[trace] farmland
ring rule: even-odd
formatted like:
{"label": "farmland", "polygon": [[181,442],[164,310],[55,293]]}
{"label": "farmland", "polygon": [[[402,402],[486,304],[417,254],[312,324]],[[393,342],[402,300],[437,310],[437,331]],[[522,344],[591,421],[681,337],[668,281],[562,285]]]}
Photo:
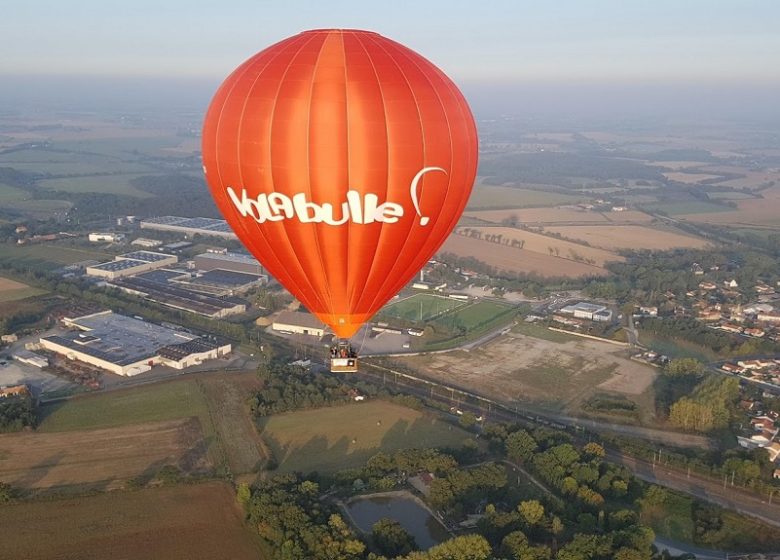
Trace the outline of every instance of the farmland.
{"label": "farmland", "polygon": [[761,192],[762,198],[755,198],[733,201],[738,208],[734,209],[722,207],[722,211],[715,213],[689,212],[679,217],[690,221],[694,221],[725,225],[731,225],[743,227],[752,225],[780,227],[780,187],[774,187]]}
{"label": "farmland", "polygon": [[88,192],[114,194],[121,194],[139,197],[148,197],[153,195],[137,189],[130,184],[132,180],[141,176],[137,174],[109,174],[105,175],[59,178],[42,180],[38,182],[39,186],[46,190],[60,191],[76,193]]}
{"label": "farmland", "polygon": [[512,273],[521,273],[552,277],[577,277],[597,275],[603,275],[607,272],[601,267],[564,258],[503,245],[487,241],[460,235],[451,235],[442,247],[441,252],[451,253],[461,257],[476,257],[481,261],[500,270]]}
{"label": "farmland", "polygon": [[55,244],[32,244],[23,246],[0,244],[0,260],[6,259],[25,264],[33,269],[50,270],[56,268],[60,265],[65,265],[87,260],[112,259],[112,255],[95,250],[88,250],[66,246],[61,243]]}
{"label": "farmland", "polygon": [[207,484],[154,488],[131,492],[115,492],[93,496],[12,504],[0,508],[0,523],[5,535],[14,535],[14,539],[3,539],[2,557],[35,560],[58,558],[78,558],[82,560],[97,560],[107,558],[139,559],[153,558],[203,560],[226,558],[237,560],[253,560],[264,557],[257,537],[243,523],[243,515],[228,484],[213,482]]}
{"label": "farmland", "polygon": [[6,278],[0,277],[0,303],[20,300],[45,293],[45,291],[25,285],[25,284]]}
{"label": "farmland", "polygon": [[431,447],[458,446],[469,437],[468,433],[432,415],[384,401],[376,400],[364,403],[281,414],[262,419],[260,425],[262,436],[267,443],[279,465],[279,471],[332,471],[359,466],[380,450],[387,451],[413,447]]}
{"label": "farmland", "polygon": [[84,430],[65,433],[17,433],[0,435],[0,479],[17,487],[30,490],[76,488],[89,488],[110,489],[123,485],[128,479],[145,474],[151,478],[164,465],[173,464],[184,472],[204,472],[211,469],[206,454],[206,445],[199,422],[194,418],[135,424],[131,426],[93,430]]}
{"label": "farmland", "polygon": [[392,302],[383,308],[380,314],[383,317],[399,319],[410,321],[425,321],[452,310],[465,305],[463,301],[447,298],[443,296],[421,293],[420,293]]}
{"label": "farmland", "polygon": [[476,209],[503,208],[525,208],[551,206],[575,203],[581,201],[583,197],[544,190],[545,187],[549,189],[551,185],[535,185],[535,189],[507,186],[496,186],[476,184],[469,200],[468,208],[472,210]]}
{"label": "farmland", "polygon": [[560,256],[564,258],[573,258],[577,256],[582,260],[601,266],[608,261],[622,260],[622,258],[614,253],[600,249],[591,247],[541,234],[510,227],[471,227],[469,228],[458,228],[455,233],[468,236],[476,235],[480,240],[497,239],[496,243],[500,243],[512,245],[522,244],[522,249],[538,253]]}
{"label": "farmland", "polygon": [[530,225],[594,223],[594,222],[615,223],[640,223],[652,221],[652,217],[642,212],[636,211],[612,212],[605,213],[590,211],[573,207],[555,208],[509,209],[500,210],[466,211],[467,216],[488,222],[499,223],[512,219],[516,219],[518,223]]}
{"label": "farmland", "polygon": [[[205,442],[204,448],[212,465],[229,469],[235,474],[251,472],[257,469],[266,458],[263,447],[250,417],[246,400],[253,390],[259,387],[259,381],[253,372],[224,374],[210,374],[101,393],[79,396],[66,401],[49,404],[42,408],[39,432],[65,432],[79,434],[89,430],[134,426],[144,422],[164,422],[176,420],[191,419],[198,424]],[[135,450],[140,456],[144,456],[143,442],[139,442]],[[193,452],[200,453],[196,445]],[[40,433],[31,436],[41,437]]]}
{"label": "farmland", "polygon": [[607,250],[636,249],[663,250],[680,247],[687,248],[701,248],[707,245],[706,241],[680,232],[635,225],[600,225],[596,226],[564,226],[545,228],[545,231],[559,234],[566,238],[580,240],[588,243],[594,247],[599,247]]}

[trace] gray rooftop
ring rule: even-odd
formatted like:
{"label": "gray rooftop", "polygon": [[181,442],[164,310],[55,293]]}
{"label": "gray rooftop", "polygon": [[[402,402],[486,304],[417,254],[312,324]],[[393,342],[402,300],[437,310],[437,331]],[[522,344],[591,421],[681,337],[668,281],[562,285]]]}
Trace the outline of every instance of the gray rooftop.
{"label": "gray rooftop", "polygon": [[125,270],[148,264],[148,261],[144,261],[127,258],[122,260],[113,261],[99,264],[88,267],[95,269],[115,272],[118,271]]}
{"label": "gray rooftop", "polygon": [[138,319],[112,313],[103,313],[72,319],[72,323],[79,327],[83,331],[72,331],[59,336],[44,337],[59,344],[118,365],[128,365],[156,355],[159,349],[165,346],[182,343],[197,338],[193,335],[177,331]]}

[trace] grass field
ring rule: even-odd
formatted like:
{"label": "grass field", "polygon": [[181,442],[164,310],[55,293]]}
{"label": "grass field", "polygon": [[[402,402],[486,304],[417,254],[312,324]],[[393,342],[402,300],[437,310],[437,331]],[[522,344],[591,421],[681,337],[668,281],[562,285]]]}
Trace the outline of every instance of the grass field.
{"label": "grass field", "polygon": [[17,263],[23,263],[31,268],[39,270],[51,270],[67,264],[88,260],[109,260],[114,257],[107,253],[103,253],[97,250],[89,250],[66,246],[62,244],[46,244],[24,245],[20,246],[5,244],[0,244],[0,260],[5,259],[12,260]]}
{"label": "grass field", "polygon": [[644,206],[651,211],[662,212],[668,215],[675,216],[693,214],[707,214],[723,212],[728,212],[730,208],[710,202],[696,201],[687,201],[683,202],[676,202],[649,204]]}
{"label": "grass field", "polygon": [[524,249],[520,249],[492,242],[454,234],[449,237],[441,249],[442,253],[447,252],[462,257],[473,257],[499,270],[514,273],[522,273],[547,277],[576,277],[600,275],[604,275],[608,272],[601,267]]}
{"label": "grass field", "polygon": [[552,206],[577,203],[584,199],[581,197],[549,191],[525,189],[520,187],[494,186],[479,184],[474,187],[468,205],[468,209],[508,208],[526,208]]}
{"label": "grass field", "polygon": [[276,415],[263,419],[260,423],[262,434],[278,463],[280,471],[333,471],[362,465],[366,460],[380,450],[387,451],[415,447],[435,447],[458,446],[469,437],[468,433],[432,415],[384,401],[375,400],[363,403]]}
{"label": "grass field", "polygon": [[130,492],[117,492],[77,498],[19,503],[0,507],[0,522],[4,536],[0,557],[12,559],[38,560],[63,559],[98,560],[109,558],[128,560],[163,559],[211,560],[215,558],[250,560],[265,558],[258,537],[244,525],[242,512],[229,485],[217,482],[203,484],[156,488]]}
{"label": "grass field", "polygon": [[507,209],[499,210],[467,211],[467,216],[499,224],[508,219],[516,217],[519,223],[546,225],[572,223],[570,224],[603,222],[621,223],[648,222],[653,218],[643,212],[635,211],[613,212],[603,213],[577,209],[569,207],[559,208]]}
{"label": "grass field", "polygon": [[727,225],[735,225],[739,227],[748,227],[752,225],[761,226],[780,226],[780,187],[776,186],[761,192],[762,198],[754,198],[735,201],[737,209],[722,207],[722,211],[713,213],[687,212],[681,217],[687,220]]}
{"label": "grass field", "polygon": [[113,174],[106,175],[75,177],[67,177],[55,179],[49,179],[38,181],[38,185],[43,189],[76,193],[87,192],[126,195],[142,198],[154,196],[130,185],[130,180],[143,176],[138,174]]}
{"label": "grass field", "polygon": [[215,466],[227,466],[234,475],[254,471],[267,457],[248,410],[247,400],[253,391],[259,387],[259,381],[254,372],[241,373],[201,375],[172,381],[80,396],[69,400],[45,405],[41,408],[38,432],[77,432],[86,430],[132,426],[142,423],[197,418],[208,448],[209,459]]}
{"label": "grass field", "polygon": [[512,310],[510,306],[495,302],[489,301],[480,301],[459,308],[455,311],[439,317],[433,323],[441,323],[445,325],[456,325],[465,327],[467,331],[471,331]]}
{"label": "grass field", "polygon": [[22,300],[31,297],[45,293],[45,290],[38,289],[10,279],[0,277],[0,303]]}
{"label": "grass field", "polygon": [[22,200],[29,196],[26,192],[21,189],[0,183],[0,204],[5,204],[9,202],[14,201]]}
{"label": "grass field", "polygon": [[200,422],[192,417],[158,422],[140,422],[121,427],[53,433],[20,432],[0,435],[0,479],[18,488],[36,491],[83,491],[87,489],[107,490],[122,487],[127,480],[140,476],[151,480],[163,465],[176,465],[182,472],[201,473],[210,471],[212,466],[207,456],[207,448]]}
{"label": "grass field", "polygon": [[380,312],[380,316],[411,321],[426,321],[447,312],[467,304],[465,302],[436,295],[423,293],[419,293],[408,297],[392,302],[384,307]]}
{"label": "grass field", "polygon": [[665,250],[679,247],[688,248],[702,248],[708,244],[705,240],[678,232],[637,225],[613,225],[578,226],[564,226],[544,228],[547,232],[558,233],[567,238],[585,241],[594,247],[600,247],[607,250],[634,249]]}
{"label": "grass field", "polygon": [[[577,256],[587,260],[591,258],[597,266],[602,266],[605,262],[623,259],[615,253],[594,247],[589,247],[581,244],[511,227],[471,227],[469,228],[457,228],[456,233],[468,236],[474,232],[478,232],[482,239],[486,240],[490,237],[500,236],[500,242],[490,241],[497,245],[509,243],[511,249],[511,243],[515,241],[521,243],[524,250],[535,252],[544,255],[552,255],[551,250],[557,256],[571,260]],[[601,226],[592,226],[596,229]]]}
{"label": "grass field", "polygon": [[667,501],[661,506],[657,505],[649,506],[645,504],[640,511],[640,518],[642,522],[664,537],[684,542],[693,542],[694,532],[694,525],[692,517],[692,509],[693,501],[689,497],[669,492]]}

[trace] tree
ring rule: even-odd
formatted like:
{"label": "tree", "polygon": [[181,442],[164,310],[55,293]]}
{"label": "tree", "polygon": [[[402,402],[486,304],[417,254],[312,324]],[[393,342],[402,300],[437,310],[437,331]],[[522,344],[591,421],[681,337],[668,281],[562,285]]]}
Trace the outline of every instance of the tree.
{"label": "tree", "polygon": [[700,377],[705,373],[706,369],[703,363],[696,359],[692,358],[677,358],[669,361],[663,369],[663,373],[671,377],[692,376]]}
{"label": "tree", "polygon": [[591,457],[596,458],[603,458],[605,455],[605,450],[603,446],[596,442],[590,442],[583,447],[583,452]]}
{"label": "tree", "polygon": [[426,556],[430,560],[487,560],[491,555],[492,551],[490,545],[482,536],[473,534],[453,538],[429,549]]}
{"label": "tree", "polygon": [[464,428],[468,429],[475,425],[477,422],[476,416],[473,413],[466,411],[459,418],[459,424]]}
{"label": "tree", "polygon": [[6,503],[10,502],[13,498],[13,489],[11,485],[0,481],[0,504]]}
{"label": "tree", "polygon": [[510,434],[506,439],[506,451],[507,455],[511,460],[523,462],[530,458],[538,448],[536,440],[526,431],[521,429]]}
{"label": "tree", "polygon": [[387,557],[394,557],[407,554],[417,548],[414,538],[401,526],[399,522],[388,518],[382,518],[372,526],[372,541],[378,550]]}
{"label": "tree", "polygon": [[242,506],[246,506],[251,498],[251,491],[249,485],[246,483],[239,483],[236,490],[236,499]]}
{"label": "tree", "polygon": [[523,519],[531,526],[538,524],[544,518],[544,506],[537,500],[529,500],[523,501],[518,505],[518,511]]}

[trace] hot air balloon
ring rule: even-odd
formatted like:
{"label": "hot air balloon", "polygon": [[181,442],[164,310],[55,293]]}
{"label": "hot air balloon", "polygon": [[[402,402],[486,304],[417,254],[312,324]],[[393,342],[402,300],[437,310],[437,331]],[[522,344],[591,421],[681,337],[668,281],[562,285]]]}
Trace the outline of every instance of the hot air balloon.
{"label": "hot air balloon", "polygon": [[[207,109],[202,136],[203,165],[209,188],[220,210],[242,243],[283,286],[342,339],[348,339],[424,266],[451,233],[469,198],[477,169],[478,143],[474,119],[461,92],[441,70],[409,48],[371,31],[329,29],[307,31],[278,42],[248,59],[224,80]],[[348,372],[358,363],[347,345],[331,352],[350,359]]]}

